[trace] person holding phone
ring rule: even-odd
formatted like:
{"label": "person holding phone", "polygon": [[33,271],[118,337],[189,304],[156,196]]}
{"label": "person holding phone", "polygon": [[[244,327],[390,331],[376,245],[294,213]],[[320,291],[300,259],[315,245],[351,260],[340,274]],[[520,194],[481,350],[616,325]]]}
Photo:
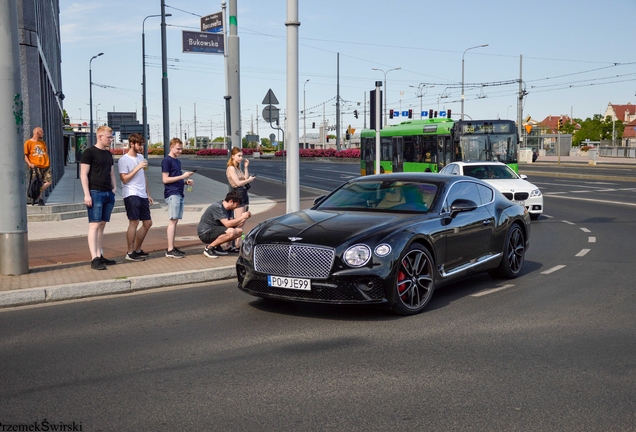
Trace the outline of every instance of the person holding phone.
{"label": "person holding phone", "polygon": [[[234,218],[240,218],[245,211],[245,206],[249,205],[249,198],[247,188],[250,183],[254,181],[255,177],[249,175],[248,168],[249,164],[249,160],[243,158],[243,152],[238,147],[233,147],[231,151],[231,155],[227,163],[226,175],[230,186],[232,187],[233,191],[237,193],[241,201],[240,207],[234,208]],[[230,252],[238,252],[240,245],[240,239],[238,239],[235,246],[231,246],[228,250]],[[243,163],[243,170],[241,170],[241,163]]]}
{"label": "person holding phone", "polygon": [[168,206],[169,223],[167,229],[167,237],[168,247],[166,251],[165,256],[169,258],[184,258],[186,254],[175,246],[176,228],[179,220],[183,218],[184,202],[184,185],[193,185],[193,179],[189,178],[195,173],[191,170],[184,173],[181,170],[181,164],[178,158],[181,154],[183,150],[183,142],[178,138],[173,138],[170,142],[170,153],[162,160],[162,180],[164,184],[164,195],[165,201]]}
{"label": "person holding phone", "polygon": [[241,237],[245,222],[251,215],[250,211],[246,211],[239,217],[234,217],[233,213],[241,204],[239,194],[233,191],[227,194],[224,200],[213,203],[207,208],[201,218],[197,228],[197,234],[201,241],[206,244],[203,253],[208,258],[217,258],[223,255],[227,255],[228,251],[223,250],[221,245]]}

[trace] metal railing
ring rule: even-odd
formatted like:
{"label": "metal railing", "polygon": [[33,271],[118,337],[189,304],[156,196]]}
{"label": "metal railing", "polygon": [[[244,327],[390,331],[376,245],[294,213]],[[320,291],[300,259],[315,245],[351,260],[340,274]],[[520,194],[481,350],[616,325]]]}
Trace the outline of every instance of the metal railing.
{"label": "metal railing", "polygon": [[636,147],[620,147],[614,146],[610,147],[607,146],[603,147],[599,147],[599,156],[605,157],[624,158],[636,158]]}

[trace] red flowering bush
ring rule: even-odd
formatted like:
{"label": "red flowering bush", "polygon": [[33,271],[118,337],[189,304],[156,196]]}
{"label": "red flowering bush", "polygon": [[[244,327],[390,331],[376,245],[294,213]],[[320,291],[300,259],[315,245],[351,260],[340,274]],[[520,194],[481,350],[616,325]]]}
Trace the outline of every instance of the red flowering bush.
{"label": "red flowering bush", "polygon": [[212,149],[206,149],[198,150],[195,155],[202,156],[228,156],[228,149],[214,148]]}
{"label": "red flowering bush", "polygon": [[336,153],[335,157],[340,158],[350,158],[359,159],[360,157],[360,150],[358,149],[348,149]]}

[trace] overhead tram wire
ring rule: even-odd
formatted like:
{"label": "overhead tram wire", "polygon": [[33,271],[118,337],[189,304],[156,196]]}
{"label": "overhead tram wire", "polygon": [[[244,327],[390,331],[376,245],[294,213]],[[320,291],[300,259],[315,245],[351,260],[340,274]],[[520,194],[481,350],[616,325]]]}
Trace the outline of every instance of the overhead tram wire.
{"label": "overhead tram wire", "polygon": [[170,8],[178,11],[184,13],[199,17],[200,18],[203,16],[201,15],[180,9],[170,5],[166,4],[165,6],[168,8]]}

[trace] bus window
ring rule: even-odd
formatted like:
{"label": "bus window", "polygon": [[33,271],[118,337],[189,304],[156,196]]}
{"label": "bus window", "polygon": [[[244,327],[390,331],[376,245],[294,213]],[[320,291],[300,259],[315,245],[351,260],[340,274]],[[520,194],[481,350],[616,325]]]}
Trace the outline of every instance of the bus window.
{"label": "bus window", "polygon": [[436,137],[425,136],[421,138],[421,157],[423,162],[432,163],[437,163],[437,158]]}
{"label": "bus window", "polygon": [[462,149],[459,141],[455,141],[454,144],[454,155],[455,161],[462,161],[464,160],[462,152]]}
{"label": "bus window", "polygon": [[416,154],[414,141],[414,137],[403,137],[403,152],[404,162],[417,162],[420,161],[416,159]]}
{"label": "bus window", "polygon": [[384,161],[392,161],[392,139],[383,137],[381,140],[381,160]]}
{"label": "bus window", "polygon": [[451,140],[449,136],[438,136],[438,149],[439,167],[441,168],[445,166],[452,161],[451,144]]}
{"label": "bus window", "polygon": [[483,160],[487,160],[486,138],[487,137],[483,135],[479,136],[473,135],[468,136],[462,136],[461,139],[460,144],[464,161]]}

